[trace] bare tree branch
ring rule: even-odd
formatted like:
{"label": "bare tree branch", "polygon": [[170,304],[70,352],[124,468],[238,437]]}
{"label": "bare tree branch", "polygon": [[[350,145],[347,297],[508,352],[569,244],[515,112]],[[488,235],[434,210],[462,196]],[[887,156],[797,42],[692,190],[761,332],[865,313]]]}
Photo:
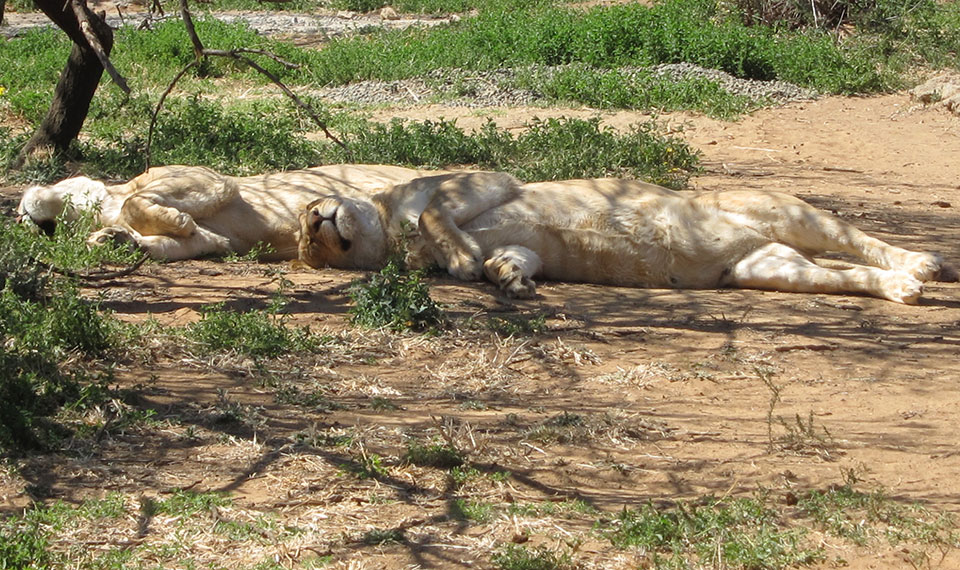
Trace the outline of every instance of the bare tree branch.
{"label": "bare tree branch", "polygon": [[95,32],[89,18],[89,8],[78,0],[71,0],[71,7],[80,25],[80,29],[90,47],[94,52],[103,67],[108,73],[116,85],[126,94],[130,95],[130,89],[124,77],[114,67]]}
{"label": "bare tree branch", "polygon": [[195,29],[189,9],[187,0],[180,0],[180,9],[182,18],[187,32],[194,47],[194,53],[197,60],[202,59],[204,55],[204,47]]}
{"label": "bare tree branch", "polygon": [[170,94],[177,83],[188,71],[199,64],[199,59],[191,62],[184,67],[175,77],[161,96],[153,113],[148,132],[148,137],[146,142],[145,155],[145,170],[149,169],[151,164],[151,149],[152,139],[158,115],[165,101],[166,97]]}
{"label": "bare tree branch", "polygon": [[180,0],[180,10],[183,21],[194,48],[196,59],[181,70],[163,93],[153,114],[149,129],[145,152],[147,170],[151,164],[151,148],[153,135],[157,118],[166,98],[186,72],[198,65],[205,57],[226,57],[242,62],[268,78],[273,83],[317,124],[324,133],[326,137],[350,154],[350,150],[347,145],[330,132],[326,123],[316,112],[313,108],[301,99],[275,75],[244,54],[254,54],[268,57],[290,69],[295,69],[300,66],[284,60],[274,54],[261,50],[242,48],[227,50],[208,49],[204,47],[202,42],[197,33],[189,9],[188,0]]}

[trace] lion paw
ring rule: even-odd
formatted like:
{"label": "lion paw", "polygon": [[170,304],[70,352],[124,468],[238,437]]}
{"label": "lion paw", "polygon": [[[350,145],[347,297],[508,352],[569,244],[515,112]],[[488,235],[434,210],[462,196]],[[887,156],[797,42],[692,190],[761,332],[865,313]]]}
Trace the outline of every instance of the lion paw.
{"label": "lion paw", "polygon": [[134,235],[126,229],[118,226],[112,226],[103,228],[91,234],[86,241],[87,245],[91,247],[102,246],[111,243],[119,245],[129,245],[137,247],[139,245]]}
{"label": "lion paw", "polygon": [[476,281],[480,280],[483,274],[483,259],[475,256],[469,255],[465,253],[461,253],[451,257],[447,268],[449,273],[457,279],[465,281]]}
{"label": "lion paw", "polygon": [[921,252],[911,252],[904,257],[903,261],[898,269],[907,273],[922,282],[930,281],[939,275],[943,262],[940,256],[931,253]]}
{"label": "lion paw", "polygon": [[895,271],[882,283],[882,296],[892,301],[907,304],[917,304],[923,292],[923,282],[911,275],[901,271]]}
{"label": "lion paw", "polygon": [[516,274],[507,279],[505,284],[501,279],[500,287],[510,298],[525,299],[536,297],[536,284],[531,278]]}

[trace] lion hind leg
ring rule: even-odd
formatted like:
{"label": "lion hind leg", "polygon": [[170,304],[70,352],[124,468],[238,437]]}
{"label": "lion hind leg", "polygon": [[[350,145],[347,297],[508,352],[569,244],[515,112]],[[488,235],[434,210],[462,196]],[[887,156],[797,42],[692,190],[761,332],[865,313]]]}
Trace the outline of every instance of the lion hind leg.
{"label": "lion hind leg", "polygon": [[187,237],[193,234],[197,228],[196,222],[191,215],[176,208],[161,204],[157,195],[150,193],[138,193],[125,201],[121,209],[121,221],[143,235],[168,235],[180,237]]}
{"label": "lion hind leg", "polygon": [[121,208],[121,222],[144,235],[170,235],[180,237],[188,237],[196,231],[196,221],[212,216],[221,210],[224,205],[239,194],[239,187],[235,180],[205,168],[193,167],[171,167],[146,180],[138,181],[137,191],[125,200]]}
{"label": "lion hind leg", "polygon": [[228,238],[198,226],[194,233],[186,237],[178,237],[166,235],[142,235],[137,240],[137,244],[149,254],[151,258],[172,261],[188,259],[193,259],[207,255],[227,254],[233,251]]}
{"label": "lion hind leg", "polygon": [[753,191],[732,191],[706,194],[697,197],[698,201],[716,208],[734,217],[736,223],[751,227],[772,241],[779,242],[811,255],[833,252],[840,252],[852,255],[864,263],[886,269],[902,271],[921,281],[927,281],[941,276],[944,264],[940,257],[931,253],[910,251],[890,244],[868,235],[854,226],[791,195],[776,192],[760,193]]}
{"label": "lion hind leg", "polygon": [[730,284],[737,287],[804,293],[860,293],[906,304],[916,304],[924,290],[922,282],[906,271],[863,266],[854,266],[844,269],[833,269],[820,266],[793,248],[779,243],[770,243],[752,252],[734,266],[730,275]]}
{"label": "lion hind leg", "polygon": [[542,266],[542,260],[535,252],[522,246],[513,245],[495,249],[483,265],[484,273],[489,280],[494,283],[510,297],[517,298],[532,298],[536,293],[536,284],[531,278],[538,273]]}

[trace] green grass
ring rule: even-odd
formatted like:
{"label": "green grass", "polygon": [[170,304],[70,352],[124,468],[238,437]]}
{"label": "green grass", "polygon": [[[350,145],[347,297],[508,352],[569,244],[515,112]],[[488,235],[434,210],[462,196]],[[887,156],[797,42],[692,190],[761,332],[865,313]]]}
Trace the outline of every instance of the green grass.
{"label": "green grass", "polygon": [[957,530],[956,518],[948,514],[934,512],[920,504],[906,504],[893,500],[882,491],[864,492],[856,490],[849,484],[831,487],[823,491],[811,491],[799,497],[797,506],[804,515],[812,519],[817,526],[832,535],[859,545],[865,545],[874,540],[883,540],[894,546],[904,543],[917,543],[950,549],[960,547],[960,534]]}
{"label": "green grass", "polygon": [[[110,355],[123,342],[130,339],[131,331],[102,310],[97,302],[80,297],[77,281],[55,273],[51,267],[78,270],[99,264],[106,260],[121,260],[130,254],[108,248],[89,249],[82,243],[90,224],[89,218],[76,224],[60,223],[53,240],[41,235],[28,225],[16,224],[9,220],[0,221],[0,454],[50,446],[71,431],[66,423],[57,417],[65,406],[79,411],[116,396],[101,387],[105,374],[87,371],[87,365]],[[69,367],[60,366],[67,359],[75,362]]]}
{"label": "green grass", "polygon": [[442,469],[460,468],[465,462],[462,452],[448,444],[438,443],[423,444],[415,440],[407,442],[407,449],[403,457],[404,461],[422,467],[434,467]]}
{"label": "green grass", "polygon": [[745,498],[729,500],[707,498],[697,502],[679,503],[674,507],[664,509],[648,503],[636,509],[625,509],[611,520],[597,527],[615,546],[645,549],[656,568],[687,568],[693,560],[700,566],[745,569],[780,569],[812,563],[824,557],[821,549],[805,547],[802,543],[804,531],[798,528],[783,528],[779,514],[766,504],[765,500]]}
{"label": "green grass", "polygon": [[500,570],[562,570],[575,568],[571,561],[569,555],[558,553],[545,547],[528,548],[524,546],[515,544],[508,544],[499,548],[490,559],[494,567]]}
{"label": "green grass", "polygon": [[466,133],[453,122],[444,120],[413,122],[394,120],[387,124],[363,123],[344,132],[344,138],[353,153],[349,156],[332,147],[331,162],[351,160],[363,163],[382,163],[432,167],[436,168],[459,164],[472,164],[484,169],[506,171],[525,181],[556,180],[586,177],[620,176],[637,178],[674,188],[682,188],[698,167],[698,154],[677,137],[661,135],[660,125],[653,121],[634,125],[626,134],[601,125],[599,119],[552,118],[545,120],[533,119],[526,129],[515,134],[501,129],[491,120],[475,133]]}

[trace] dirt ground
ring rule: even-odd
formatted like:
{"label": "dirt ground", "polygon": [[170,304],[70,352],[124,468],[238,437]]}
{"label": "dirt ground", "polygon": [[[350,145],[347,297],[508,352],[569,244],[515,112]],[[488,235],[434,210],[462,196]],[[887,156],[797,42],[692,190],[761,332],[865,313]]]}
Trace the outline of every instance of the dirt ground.
{"label": "dirt ground", "polygon": [[[458,325],[439,337],[357,330],[348,324],[346,287],[360,273],[295,270],[283,265],[199,261],[146,266],[137,275],[92,289],[119,318],[139,323],[150,316],[167,325],[196,321],[198,307],[221,299],[234,308],[263,308],[277,287],[277,271],[291,281],[290,322],[332,335],[330,348],[313,357],[283,359],[264,368],[245,358],[193,360],[160,348],[154,358],[121,363],[114,372],[118,385],[142,390],[138,407],[156,410],[160,424],[105,436],[94,449],[30,458],[0,479],[0,512],[11,513],[38,497],[75,501],[118,491],[134,504],[181,489],[229,492],[234,516],[269,515],[304,532],[286,540],[231,542],[219,539],[184,547],[198,565],[246,566],[266,558],[288,568],[320,555],[336,568],[487,568],[495,544],[525,541],[567,551],[585,568],[631,568],[644,563],[641,553],[614,548],[589,530],[593,518],[523,518],[502,512],[481,523],[449,515],[457,497],[503,504],[582,499],[603,513],[703,496],[749,496],[764,487],[778,496],[835,485],[855,473],[863,489],[883,489],[896,500],[917,501],[939,511],[960,512],[960,391],[960,284],[930,283],[919,306],[903,306],[872,298],[732,290],[688,291],[648,290],[543,282],[534,301],[507,301],[491,286],[431,277],[431,290]],[[733,123],[686,115],[660,117],[701,153],[706,172],[691,182],[697,190],[748,188],[789,192],[837,214],[876,236],[909,248],[935,251],[960,262],[960,119],[939,108],[916,105],[905,93],[867,98],[827,98],[760,111]],[[446,434],[483,473],[511,472],[506,480],[455,488],[440,470],[401,462],[408,437],[427,442]],[[825,567],[888,569],[911,567],[909,550],[882,542],[860,547],[825,537]],[[593,116],[592,109],[482,111],[424,107],[383,112],[392,116],[456,118],[462,127],[493,117],[501,127],[519,126],[533,115]],[[90,548],[140,543],[165,527],[131,516]],[[536,437],[534,429],[562,413],[575,414],[592,427],[574,438]],[[545,331],[508,337],[490,332],[484,322],[545,315]],[[344,466],[375,455],[383,459],[385,475],[366,479],[344,474]],[[322,392],[322,404],[298,405],[280,398],[277,385]],[[378,529],[401,530],[404,540],[376,546],[361,538]],[[632,113],[606,113],[606,122],[621,127],[646,118]],[[353,438],[347,447],[305,445],[347,433]],[[960,569],[960,552],[950,551],[931,566]],[[215,421],[227,406],[247,414],[238,424]],[[788,444],[799,417],[810,428],[808,438]]]}

